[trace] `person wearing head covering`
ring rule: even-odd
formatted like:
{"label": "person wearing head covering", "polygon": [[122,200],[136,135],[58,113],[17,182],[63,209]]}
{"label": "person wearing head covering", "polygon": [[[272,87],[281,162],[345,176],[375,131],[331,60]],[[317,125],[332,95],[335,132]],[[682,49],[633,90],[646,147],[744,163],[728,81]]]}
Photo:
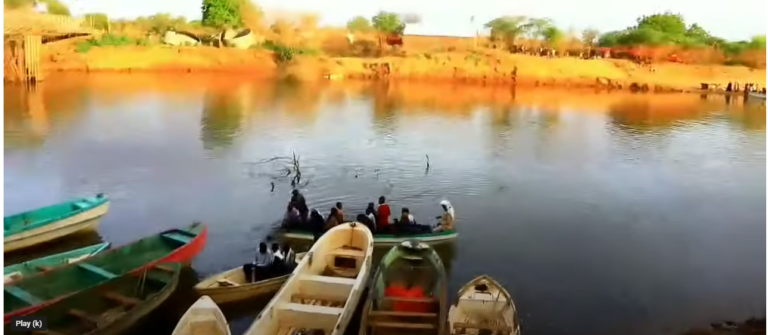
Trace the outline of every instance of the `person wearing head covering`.
{"label": "person wearing head covering", "polygon": [[325,219],[319,212],[317,209],[312,209],[308,221],[310,230],[311,230],[314,236],[314,240],[317,241],[322,234],[324,230],[325,223]]}
{"label": "person wearing head covering", "polygon": [[343,204],[340,202],[335,203],[336,213],[338,223],[344,223],[345,221],[343,210]]}
{"label": "person wearing head covering", "polygon": [[433,230],[433,232],[437,232],[454,230],[455,217],[455,213],[454,209],[448,200],[441,200],[440,204],[444,211],[443,215],[437,217],[440,221],[437,226]]}
{"label": "person wearing head covering", "polygon": [[304,196],[295,188],[292,192],[291,202],[301,215],[300,216],[302,221],[306,221],[309,210]]}
{"label": "person wearing head covering", "polygon": [[289,229],[293,229],[298,228],[301,222],[300,213],[293,202],[290,202],[287,207],[284,219],[284,227]]}
{"label": "person wearing head covering", "polygon": [[324,231],[327,231],[338,225],[340,223],[338,217],[339,217],[339,213],[340,211],[336,208],[338,207],[332,207],[330,211],[330,213],[325,223],[324,227]]}
{"label": "person wearing head covering", "polygon": [[377,221],[377,217],[378,215],[376,211],[375,206],[373,202],[369,202],[367,207],[365,211],[365,215],[367,216],[371,223],[370,227],[372,232],[376,232],[378,224]]}

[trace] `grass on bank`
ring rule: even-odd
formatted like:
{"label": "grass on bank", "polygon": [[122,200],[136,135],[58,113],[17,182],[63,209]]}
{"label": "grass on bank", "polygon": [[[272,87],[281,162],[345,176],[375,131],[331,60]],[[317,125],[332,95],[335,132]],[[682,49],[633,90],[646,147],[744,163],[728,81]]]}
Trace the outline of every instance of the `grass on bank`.
{"label": "grass on bank", "polygon": [[145,38],[141,39],[135,39],[124,35],[106,34],[98,38],[92,38],[81,42],[76,45],[77,52],[84,53],[90,51],[93,47],[116,46],[147,46],[151,44],[149,40]]}

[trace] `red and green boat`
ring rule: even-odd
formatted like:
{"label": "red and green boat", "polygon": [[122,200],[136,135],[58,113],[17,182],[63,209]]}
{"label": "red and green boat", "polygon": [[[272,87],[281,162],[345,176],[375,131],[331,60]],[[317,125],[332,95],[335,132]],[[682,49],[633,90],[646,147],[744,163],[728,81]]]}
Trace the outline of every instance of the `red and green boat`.
{"label": "red and green boat", "polygon": [[27,277],[5,284],[4,289],[4,322],[8,323],[11,317],[27,315],[80,291],[100,285],[110,280],[127,274],[139,272],[162,263],[176,262],[188,265],[203,249],[207,240],[207,225],[195,223],[186,228],[167,230],[124,246],[106,251],[79,262],[56,268],[50,271]]}

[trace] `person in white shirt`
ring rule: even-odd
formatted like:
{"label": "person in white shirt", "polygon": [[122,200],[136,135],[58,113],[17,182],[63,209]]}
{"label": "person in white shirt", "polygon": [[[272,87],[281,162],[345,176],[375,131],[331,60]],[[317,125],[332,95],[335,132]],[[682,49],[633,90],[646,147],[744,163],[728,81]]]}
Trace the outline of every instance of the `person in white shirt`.
{"label": "person in white shirt", "polygon": [[277,243],[273,243],[271,247],[271,252],[273,256],[273,262],[283,262],[284,258],[284,254],[282,253],[278,244]]}
{"label": "person in white shirt", "polygon": [[295,253],[293,249],[286,243],[285,242],[282,246],[281,250],[284,256],[284,264],[285,264],[287,268],[292,269],[295,265],[296,261],[295,260]]}

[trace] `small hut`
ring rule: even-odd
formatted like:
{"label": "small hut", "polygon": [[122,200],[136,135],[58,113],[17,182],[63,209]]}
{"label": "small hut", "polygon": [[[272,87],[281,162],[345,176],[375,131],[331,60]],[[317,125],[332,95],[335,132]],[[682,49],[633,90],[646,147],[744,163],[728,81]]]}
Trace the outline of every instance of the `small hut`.
{"label": "small hut", "polygon": [[191,33],[178,31],[167,31],[163,37],[163,43],[168,45],[177,46],[196,46],[200,45],[200,39],[195,35]]}
{"label": "small hut", "polygon": [[228,29],[221,32],[221,40],[225,46],[240,49],[247,49],[254,45],[260,44],[262,41],[257,39],[256,37],[250,29],[245,29],[238,32],[232,29]]}

